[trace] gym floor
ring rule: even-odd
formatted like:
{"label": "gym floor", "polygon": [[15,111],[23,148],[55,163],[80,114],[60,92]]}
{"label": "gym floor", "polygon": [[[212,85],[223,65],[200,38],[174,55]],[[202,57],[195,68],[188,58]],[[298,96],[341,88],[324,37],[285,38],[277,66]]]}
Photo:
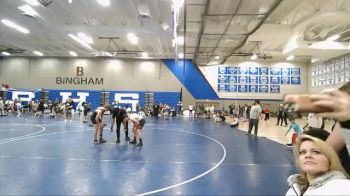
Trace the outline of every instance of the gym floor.
{"label": "gym floor", "polygon": [[78,115],[72,122],[65,123],[62,118],[50,119],[46,117],[24,116],[18,118],[11,114],[5,117],[0,117],[0,195],[71,195],[75,194],[86,195],[144,195],[148,194],[167,195],[284,195],[288,188],[286,180],[289,175],[296,172],[291,149],[283,145],[263,137],[248,136],[236,128],[232,128],[225,123],[216,123],[211,120],[176,117],[168,120],[161,119],[155,124],[152,118],[146,118],[146,124],[142,132],[143,136],[144,146],[138,147],[125,142],[123,131],[120,145],[115,143],[116,134],[110,132],[110,116],[105,116],[107,124],[104,131],[104,137],[108,142],[104,144],[94,145],[92,141],[92,128],[87,124],[80,123]]}

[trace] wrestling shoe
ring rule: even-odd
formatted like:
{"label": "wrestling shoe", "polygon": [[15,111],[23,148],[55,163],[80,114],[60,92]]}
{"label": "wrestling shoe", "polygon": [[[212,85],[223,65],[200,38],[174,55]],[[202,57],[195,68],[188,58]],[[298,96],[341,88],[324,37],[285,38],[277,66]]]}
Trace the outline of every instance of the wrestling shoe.
{"label": "wrestling shoe", "polygon": [[100,138],[99,141],[99,143],[107,143],[105,142],[107,141],[102,138]]}

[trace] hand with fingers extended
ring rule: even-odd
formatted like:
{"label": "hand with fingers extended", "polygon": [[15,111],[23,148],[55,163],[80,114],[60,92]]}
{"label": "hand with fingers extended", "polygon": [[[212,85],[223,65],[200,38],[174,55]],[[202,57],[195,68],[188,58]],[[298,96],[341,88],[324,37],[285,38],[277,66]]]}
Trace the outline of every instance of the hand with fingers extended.
{"label": "hand with fingers extended", "polygon": [[346,92],[335,89],[327,89],[323,91],[322,90],[321,94],[310,95],[310,97],[313,101],[313,104],[322,107],[330,108],[332,111],[318,113],[317,116],[318,116],[335,119],[341,122],[344,122],[350,120],[350,94],[346,93]]}
{"label": "hand with fingers extended", "polygon": [[289,112],[294,111],[304,113],[302,112],[313,113],[321,113],[333,111],[333,109],[328,107],[325,107],[321,105],[316,105],[314,104],[314,100],[310,97],[316,96],[316,97],[320,95],[318,94],[288,94],[283,97],[285,105],[285,109]]}

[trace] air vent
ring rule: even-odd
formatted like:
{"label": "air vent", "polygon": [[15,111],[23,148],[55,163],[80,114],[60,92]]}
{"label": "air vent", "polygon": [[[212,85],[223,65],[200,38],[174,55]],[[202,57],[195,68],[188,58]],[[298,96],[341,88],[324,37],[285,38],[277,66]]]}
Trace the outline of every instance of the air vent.
{"label": "air vent", "polygon": [[144,23],[145,22],[151,21],[152,20],[150,16],[148,15],[142,14],[138,14],[137,17],[140,21]]}
{"label": "air vent", "polygon": [[38,0],[40,3],[46,7],[52,3],[52,0]]}
{"label": "air vent", "polygon": [[27,50],[22,49],[18,49],[8,48],[4,50],[2,50],[10,53],[17,53],[18,54],[23,53]]}
{"label": "air vent", "polygon": [[150,12],[147,4],[139,4],[138,7],[138,11],[139,15],[144,15],[144,16],[148,15],[146,16],[150,17]]}
{"label": "air vent", "polygon": [[152,20],[149,9],[147,4],[139,4],[138,7],[138,12],[137,16],[138,20],[142,23],[140,24],[145,24],[150,22]]}

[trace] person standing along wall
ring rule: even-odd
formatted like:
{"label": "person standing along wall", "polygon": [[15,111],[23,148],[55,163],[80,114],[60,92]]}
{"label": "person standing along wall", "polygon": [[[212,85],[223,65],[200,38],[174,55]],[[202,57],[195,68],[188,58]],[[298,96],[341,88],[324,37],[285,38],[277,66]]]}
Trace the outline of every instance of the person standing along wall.
{"label": "person standing along wall", "polygon": [[155,102],[155,105],[153,105],[153,112],[154,118],[154,122],[157,122],[159,117],[159,113],[160,107],[157,102],[156,104]]}
{"label": "person standing along wall", "polygon": [[253,127],[254,125],[254,133],[256,136],[258,132],[258,128],[259,118],[262,111],[259,100],[255,100],[254,104],[251,108],[249,118],[249,125],[248,134],[250,135]]}
{"label": "person standing along wall", "polygon": [[281,122],[281,127],[283,124],[283,119],[284,113],[283,104],[279,104],[281,105],[278,107],[276,114],[277,112],[277,121],[276,125],[279,125],[280,120]]}

